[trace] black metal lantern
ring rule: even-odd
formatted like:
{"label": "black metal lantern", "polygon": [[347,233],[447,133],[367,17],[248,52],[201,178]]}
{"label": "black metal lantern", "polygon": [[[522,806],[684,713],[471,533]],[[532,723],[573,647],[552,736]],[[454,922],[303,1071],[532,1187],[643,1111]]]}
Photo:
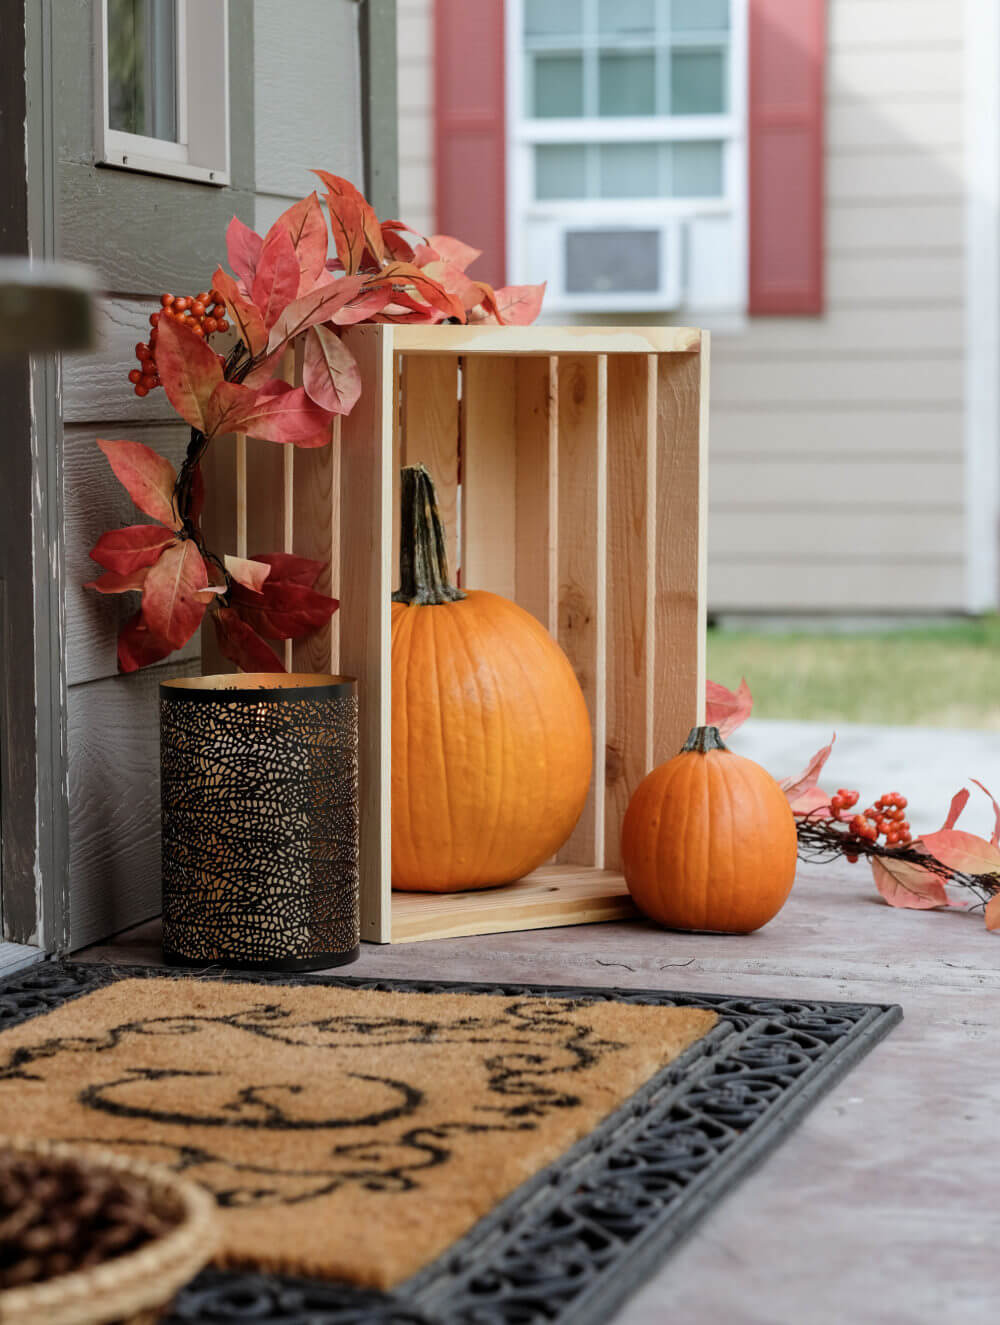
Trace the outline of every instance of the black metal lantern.
{"label": "black metal lantern", "polygon": [[358,786],[358,716],[356,680],[335,675],[245,674],[173,679],[160,685],[163,935],[164,960],[176,964],[213,964],[243,969],[301,971],[348,963],[359,954]]}

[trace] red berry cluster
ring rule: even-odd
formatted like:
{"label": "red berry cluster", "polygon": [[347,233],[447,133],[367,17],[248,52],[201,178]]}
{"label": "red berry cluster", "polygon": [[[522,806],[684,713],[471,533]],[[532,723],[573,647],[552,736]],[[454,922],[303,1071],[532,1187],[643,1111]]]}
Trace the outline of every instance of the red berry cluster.
{"label": "red berry cluster", "polygon": [[831,799],[831,809],[834,815],[839,817],[842,812],[853,807],[859,801],[859,791],[840,788]]}
{"label": "red berry cluster", "polygon": [[[910,826],[905,816],[906,798],[897,792],[885,793],[861,814],[854,815],[849,824],[852,835],[874,843],[882,836],[887,847],[905,847],[913,841]],[[847,855],[849,860],[857,860],[856,856]],[[855,792],[852,805],[858,796]],[[830,803],[834,806],[837,796]]]}
{"label": "red berry cluster", "polygon": [[156,367],[155,350],[158,324],[163,317],[183,322],[197,335],[204,337],[227,331],[229,326],[225,316],[226,310],[223,296],[215,289],[200,292],[193,296],[175,296],[165,292],[160,298],[161,310],[150,315],[151,330],[148,344],[141,342],[135,345],[135,353],[141,368],[131,370],[128,375],[136,396],[143,397],[152,389],[161,384]]}

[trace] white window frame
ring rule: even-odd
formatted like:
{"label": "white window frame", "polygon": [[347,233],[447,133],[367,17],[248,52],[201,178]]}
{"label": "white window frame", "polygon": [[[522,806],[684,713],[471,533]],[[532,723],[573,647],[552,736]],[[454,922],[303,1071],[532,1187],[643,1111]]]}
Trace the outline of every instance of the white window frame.
{"label": "white window frame", "polygon": [[[698,216],[724,215],[733,216],[737,269],[742,275],[733,300],[737,309],[745,309],[748,230],[747,123],[747,79],[748,73],[747,0],[730,0],[728,113],[721,115],[691,115],[620,117],[527,118],[525,111],[524,0],[506,0],[507,231],[508,279],[512,284],[525,281],[525,227],[533,218],[562,219],[576,227],[649,228]],[[534,147],[542,143],[678,142],[701,140],[723,142],[723,194],[705,198],[680,198],[535,200]],[[566,294],[561,271],[552,273],[547,300],[549,308],[583,312],[653,311],[666,306],[656,293],[641,295]]]}
{"label": "white window frame", "polygon": [[96,161],[103,165],[223,186],[230,184],[228,18],[228,0],[177,0],[178,141],[172,142],[113,129],[109,125],[109,96],[107,56],[108,0],[100,0],[96,7]]}

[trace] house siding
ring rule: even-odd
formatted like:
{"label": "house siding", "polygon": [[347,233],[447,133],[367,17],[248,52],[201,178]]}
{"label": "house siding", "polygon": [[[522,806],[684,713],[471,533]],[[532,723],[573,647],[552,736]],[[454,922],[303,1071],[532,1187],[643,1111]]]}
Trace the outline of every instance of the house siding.
{"label": "house siding", "polygon": [[136,606],[133,596],[101,596],[81,588],[96,572],[87,552],[103,530],[146,518],[135,510],[95,444],[97,437],[125,437],[151,445],[179,466],[189,434],[160,390],[138,400],[126,379],[137,341],[148,339],[148,316],[160,291],[202,289],[225,254],[224,230],[233,213],[261,229],[315,184],[308,168],[318,166],[362,179],[358,7],[353,0],[298,0],[294,23],[283,0],[236,0],[230,5],[231,187],[223,189],[93,166],[93,0],[74,0],[61,6],[61,22],[54,28],[53,75],[61,92],[56,132],[59,252],[97,267],[104,294],[98,314],[98,352],[64,358],[61,409],[65,469],[66,641],[70,838],[70,948],[81,947],[160,911],[158,684],[169,678],[201,672],[200,643],[197,637],[165,663],[125,677],[116,672],[117,631]]}
{"label": "house siding", "polygon": [[[829,0],[826,82],[825,312],[818,318],[754,318],[738,329],[718,328],[713,337],[709,541],[709,605],[712,612],[811,612],[936,613],[962,610],[964,599],[964,333],[965,279],[962,7],[945,0]],[[432,0],[399,0],[401,215],[433,230],[433,154],[430,50]],[[674,322],[699,321],[697,313],[680,311]]]}

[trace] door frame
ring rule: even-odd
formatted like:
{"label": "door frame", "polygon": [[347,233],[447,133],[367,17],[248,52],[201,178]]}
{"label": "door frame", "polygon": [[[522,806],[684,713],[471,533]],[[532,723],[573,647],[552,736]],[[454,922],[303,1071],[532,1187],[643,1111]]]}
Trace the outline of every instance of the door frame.
{"label": "door frame", "polygon": [[997,5],[966,0],[964,16],[965,258],[965,414],[964,437],[965,473],[965,611],[976,614],[1000,608],[1000,10]]}
{"label": "door frame", "polygon": [[[7,499],[0,537],[0,648],[4,649],[0,694],[0,900],[4,940],[57,952],[66,945],[68,910],[68,805],[66,785],[66,680],[63,650],[62,438],[59,411],[59,363],[54,355],[10,357],[0,361],[0,398],[4,399],[10,445],[0,448],[0,483]],[[0,45],[0,92],[3,122],[18,131],[0,135],[0,168],[7,185],[0,195],[0,252],[50,259],[55,253],[52,80],[44,77],[51,40],[52,11],[48,0],[23,0],[8,17],[5,42]]]}

